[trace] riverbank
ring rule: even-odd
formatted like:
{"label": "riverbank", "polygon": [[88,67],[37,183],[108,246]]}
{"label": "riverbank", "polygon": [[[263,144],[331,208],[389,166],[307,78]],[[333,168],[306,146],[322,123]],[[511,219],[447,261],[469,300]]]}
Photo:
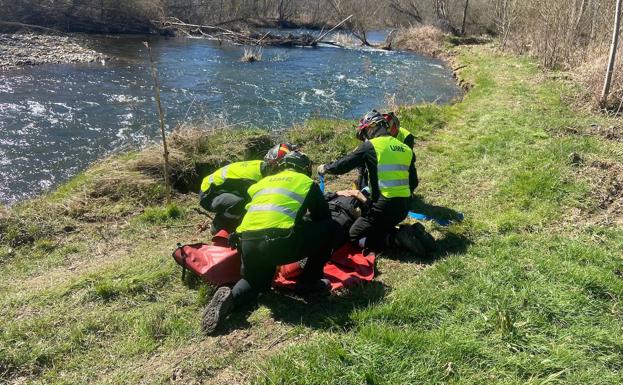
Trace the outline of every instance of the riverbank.
{"label": "riverbank", "polygon": [[[400,108],[401,123],[416,134],[420,178],[418,211],[442,216],[453,210],[465,213],[466,221],[447,228],[426,224],[439,241],[439,249],[431,260],[379,260],[377,282],[309,305],[277,294],[266,295],[250,315],[234,317],[231,330],[219,337],[203,337],[199,324],[201,309],[213,289],[199,285],[182,286],[179,269],[169,255],[177,242],[205,241],[205,234],[197,235],[192,226],[205,219],[195,212],[197,195],[185,192],[203,175],[223,162],[257,156],[270,144],[266,133],[260,130],[247,132],[195,130],[171,136],[174,177],[177,189],[172,207],[164,208],[158,149],[105,159],[49,195],[22,203],[0,214],[0,376],[9,383],[139,383],[326,383],[518,383],[603,384],[620,382],[621,311],[623,234],[620,174],[623,143],[595,127],[617,126],[616,120],[573,110],[564,102],[578,87],[541,71],[533,61],[497,53],[488,46],[461,46],[454,52],[460,80],[474,86],[462,101],[450,106],[424,105]],[[357,143],[352,137],[352,122],[313,120],[284,134],[284,138],[301,144],[317,164],[348,153]],[[333,190],[347,179],[330,179],[327,186]]]}
{"label": "riverbank", "polygon": [[107,56],[86,47],[81,39],[76,36],[68,36],[49,34],[27,33],[15,33],[13,34],[0,34],[0,70],[13,68],[28,65],[71,63],[100,62],[110,59]]}

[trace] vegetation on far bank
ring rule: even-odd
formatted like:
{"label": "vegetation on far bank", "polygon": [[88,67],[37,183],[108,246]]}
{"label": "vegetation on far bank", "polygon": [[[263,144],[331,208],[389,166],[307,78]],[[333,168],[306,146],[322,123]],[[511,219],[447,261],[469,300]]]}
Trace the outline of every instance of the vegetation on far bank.
{"label": "vegetation on far bank", "polygon": [[[487,46],[463,46],[456,49],[459,79],[473,85],[463,101],[450,106],[424,105],[400,108],[401,124],[414,132],[417,139],[418,167],[421,179],[416,210],[440,216],[463,211],[466,221],[446,228],[425,224],[439,240],[439,249],[431,260],[379,260],[379,276],[374,283],[307,305],[291,297],[269,293],[250,314],[238,314],[221,337],[204,337],[199,326],[200,311],[213,289],[190,280],[182,285],[179,268],[169,255],[177,242],[206,241],[206,234],[195,234],[194,225],[207,219],[195,211],[199,178],[227,161],[259,157],[277,139],[260,130],[225,131],[202,128],[179,131],[170,136],[172,175],[176,191],[172,205],[165,208],[160,149],[156,148],[103,160],[52,193],[0,211],[0,383],[242,383],[384,383],[391,384],[436,383],[476,384],[487,383],[609,384],[622,382],[621,321],[623,230],[623,147],[621,129],[613,119],[572,110],[566,100],[580,89],[556,73],[543,74],[534,61],[498,53]],[[350,121],[314,120],[284,133],[286,139],[302,144],[316,163],[329,161],[350,151],[356,145]],[[329,189],[349,181],[329,179]]]}

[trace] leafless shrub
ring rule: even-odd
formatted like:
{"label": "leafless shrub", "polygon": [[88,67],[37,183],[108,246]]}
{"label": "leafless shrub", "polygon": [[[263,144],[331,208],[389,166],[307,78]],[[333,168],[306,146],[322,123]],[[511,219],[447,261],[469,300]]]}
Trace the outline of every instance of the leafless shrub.
{"label": "leafless shrub", "polygon": [[[578,94],[578,102],[587,103],[593,106],[599,105],[603,84],[604,74],[606,70],[608,61],[608,47],[604,46],[600,48],[596,47],[586,51],[587,55],[585,61],[573,70],[574,77],[581,84],[584,91]],[[623,61],[617,60],[615,64],[614,73],[619,76],[614,76],[610,94],[604,107],[619,114],[623,112]],[[623,44],[617,49],[622,50]]]}
{"label": "leafless shrub", "polygon": [[241,61],[250,63],[252,62],[261,61],[262,59],[262,53],[261,49],[250,48],[246,48],[245,47],[243,56],[241,57]]}

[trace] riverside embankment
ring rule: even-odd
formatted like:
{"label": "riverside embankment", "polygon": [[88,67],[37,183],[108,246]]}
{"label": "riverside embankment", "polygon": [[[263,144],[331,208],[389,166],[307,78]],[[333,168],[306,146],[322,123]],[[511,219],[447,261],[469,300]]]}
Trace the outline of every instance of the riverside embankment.
{"label": "riverside embankment", "polygon": [[[177,192],[172,206],[164,208],[158,149],[103,160],[49,195],[18,204],[2,213],[0,224],[0,373],[6,382],[59,383],[93,382],[122,383],[345,383],[514,383],[607,384],[620,382],[621,303],[623,238],[620,178],[622,143],[594,128],[616,125],[616,121],[570,108],[565,98],[575,92],[576,86],[541,71],[531,60],[498,54],[490,47],[460,47],[456,52],[459,79],[473,86],[461,102],[446,106],[429,104],[400,108],[401,124],[416,134],[419,174],[417,210],[442,215],[453,209],[465,213],[465,222],[444,228],[426,224],[440,242],[438,252],[429,260],[396,260],[380,257],[378,282],[309,305],[278,294],[266,295],[251,313],[234,317],[226,334],[214,338],[201,335],[199,323],[201,309],[212,288],[182,284],[170,253],[176,242],[204,240],[192,227],[203,218],[194,211],[197,195],[182,192],[199,177],[198,166],[212,169],[224,161],[258,156],[268,145],[267,131],[217,132],[188,131],[171,136]],[[302,144],[316,162],[326,162],[351,150],[356,143],[351,134],[351,121],[312,120],[280,137]],[[343,180],[328,180],[328,188],[335,188]]]}

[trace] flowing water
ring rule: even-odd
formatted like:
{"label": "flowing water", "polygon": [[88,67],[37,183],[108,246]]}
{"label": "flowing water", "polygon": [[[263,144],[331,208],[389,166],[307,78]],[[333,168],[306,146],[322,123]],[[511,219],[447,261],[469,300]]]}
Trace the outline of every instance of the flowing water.
{"label": "flowing water", "polygon": [[263,48],[261,62],[241,63],[243,47],[199,39],[124,36],[124,37],[92,37],[92,47],[115,58],[104,63],[48,65],[0,71],[0,202],[8,204],[36,195],[68,179],[102,156],[121,149],[135,148],[158,136],[158,124],[150,74],[142,41],[149,38],[157,62],[168,130],[183,121],[226,121],[235,128],[256,127],[283,129],[312,117],[353,118],[374,107],[383,105],[389,95],[401,104],[428,101],[448,102],[460,93],[450,71],[438,61],[409,53],[327,47],[309,48]]}

